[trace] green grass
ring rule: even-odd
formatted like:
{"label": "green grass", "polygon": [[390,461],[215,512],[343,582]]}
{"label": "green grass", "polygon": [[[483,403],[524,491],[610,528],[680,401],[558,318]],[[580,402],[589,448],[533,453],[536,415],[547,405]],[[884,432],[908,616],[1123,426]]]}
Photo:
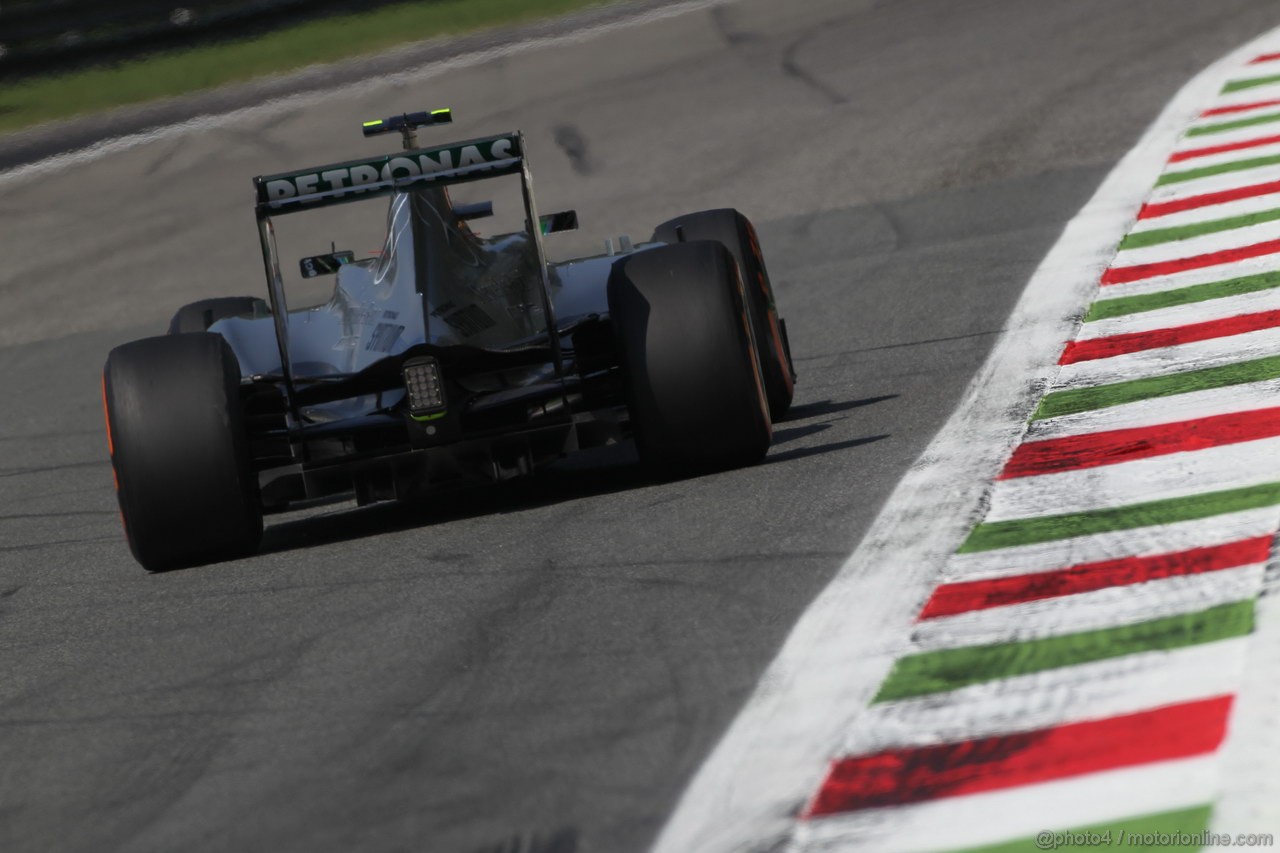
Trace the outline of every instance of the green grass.
{"label": "green grass", "polygon": [[0,133],[41,123],[203,90],[325,62],[374,53],[406,43],[557,15],[598,4],[603,0],[431,0],[427,2],[409,2],[362,13],[317,20],[251,38],[143,58],[111,67],[94,68],[24,80],[0,87]]}

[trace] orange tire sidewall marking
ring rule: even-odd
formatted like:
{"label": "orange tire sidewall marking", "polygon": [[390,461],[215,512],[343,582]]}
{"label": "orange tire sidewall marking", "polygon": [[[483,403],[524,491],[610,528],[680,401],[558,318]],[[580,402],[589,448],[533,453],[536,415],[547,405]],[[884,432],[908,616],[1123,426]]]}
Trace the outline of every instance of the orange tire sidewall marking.
{"label": "orange tire sidewall marking", "polygon": [[110,416],[107,400],[106,381],[106,376],[104,371],[101,382],[101,388],[103,408],[109,454],[114,462],[114,446]]}
{"label": "orange tire sidewall marking", "polygon": [[109,407],[108,408],[106,385],[106,376],[104,371],[101,384],[103,408],[109,453],[111,460],[111,467],[114,489],[117,495],[118,513],[122,529],[128,537],[128,528],[120,501],[120,486],[114,458],[114,444]]}

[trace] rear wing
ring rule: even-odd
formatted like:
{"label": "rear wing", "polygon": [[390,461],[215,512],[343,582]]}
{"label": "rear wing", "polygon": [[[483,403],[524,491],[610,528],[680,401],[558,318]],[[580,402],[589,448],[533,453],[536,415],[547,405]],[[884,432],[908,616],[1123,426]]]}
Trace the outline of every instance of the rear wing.
{"label": "rear wing", "polygon": [[370,159],[358,160],[254,178],[258,216],[307,210],[389,194],[401,189],[422,185],[446,185],[520,173],[524,163],[523,135],[517,132],[421,149],[414,149]]}
{"label": "rear wing", "polygon": [[[544,233],[576,227],[576,214],[568,212],[544,218],[537,214],[522,133],[517,132],[418,149],[414,132],[416,128],[451,123],[450,110],[437,110],[427,113],[408,113],[362,124],[365,137],[398,131],[403,135],[405,150],[394,154],[254,178],[256,197],[255,211],[289,413],[294,424],[303,423],[291,369],[288,341],[288,311],[272,216],[387,195],[406,188],[443,186],[508,175],[519,175],[529,237],[536,251],[542,286],[542,306],[557,376],[564,377],[564,367],[550,289],[550,275],[542,239]],[[454,211],[462,219],[485,214],[478,206],[472,210]]]}

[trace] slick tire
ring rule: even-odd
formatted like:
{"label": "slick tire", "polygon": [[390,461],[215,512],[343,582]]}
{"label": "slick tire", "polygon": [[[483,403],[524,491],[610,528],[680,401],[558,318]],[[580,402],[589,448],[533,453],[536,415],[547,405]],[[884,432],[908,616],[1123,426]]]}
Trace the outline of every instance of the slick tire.
{"label": "slick tire", "polygon": [[171,320],[167,334],[172,335],[206,331],[217,321],[233,317],[269,317],[270,310],[268,305],[263,299],[256,297],[240,296],[204,299],[184,306],[177,311]]}
{"label": "slick tire", "polygon": [[733,256],[742,275],[756,348],[758,353],[771,418],[775,423],[785,416],[793,400],[795,376],[787,339],[785,323],[779,317],[770,280],[754,227],[744,215],[733,209],[717,209],[692,213],[673,219],[658,226],[653,237],[655,242],[674,244],[683,241],[713,240],[725,246]]}
{"label": "slick tire", "polygon": [[614,264],[608,284],[608,300],[626,384],[633,431],[642,463],[661,476],[681,476],[754,464],[766,454],[773,436],[758,362],[753,347],[742,284],[733,256],[717,242],[699,241],[655,248],[632,255]]}
{"label": "slick tire", "polygon": [[123,524],[132,554],[149,571],[162,571],[246,556],[257,549],[262,535],[262,510],[244,428],[239,390],[240,372],[235,355],[220,335],[204,332],[142,339],[111,350],[104,369],[103,392],[109,445]]}

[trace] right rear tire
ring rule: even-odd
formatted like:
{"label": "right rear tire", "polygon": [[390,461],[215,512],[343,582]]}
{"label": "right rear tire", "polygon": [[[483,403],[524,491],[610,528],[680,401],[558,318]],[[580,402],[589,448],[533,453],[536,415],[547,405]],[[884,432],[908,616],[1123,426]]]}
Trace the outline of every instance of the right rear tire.
{"label": "right rear tire", "polygon": [[733,209],[715,209],[686,214],[658,225],[653,240],[670,244],[688,241],[714,240],[725,246],[736,260],[743,282],[746,301],[772,422],[776,423],[784,418],[793,401],[795,375],[786,335],[786,327],[778,312],[771,283],[754,226],[743,214]]}
{"label": "right rear tire", "polygon": [[753,348],[742,282],[732,255],[717,242],[699,241],[648,249],[625,258],[614,265],[608,284],[608,299],[627,387],[633,431],[642,462],[665,475],[679,475],[741,466],[758,462],[769,449],[772,432],[758,361]]}
{"label": "right rear tire", "polygon": [[112,349],[104,368],[103,393],[109,444],[121,514],[130,548],[136,559],[150,571],[162,571],[248,555],[258,548],[263,528],[256,474],[252,469],[239,392],[240,372],[235,355],[221,336],[205,332],[148,338]]}

